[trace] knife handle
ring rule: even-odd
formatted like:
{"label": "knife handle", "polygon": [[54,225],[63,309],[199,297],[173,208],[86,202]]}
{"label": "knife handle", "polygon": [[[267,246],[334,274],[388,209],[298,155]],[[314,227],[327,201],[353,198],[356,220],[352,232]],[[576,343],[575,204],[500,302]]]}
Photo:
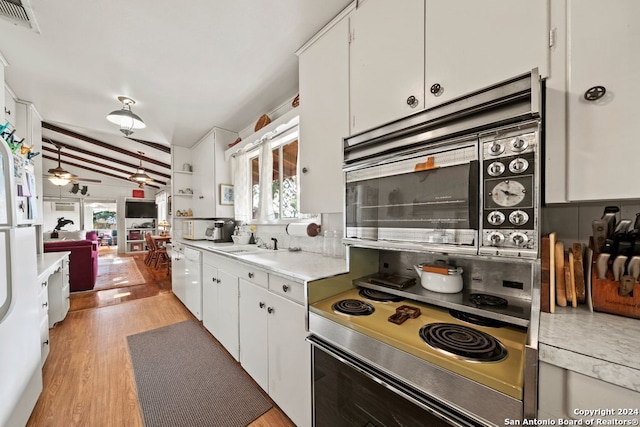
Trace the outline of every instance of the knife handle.
{"label": "knife handle", "polygon": [[602,219],[597,219],[592,222],[592,232],[594,240],[595,250],[596,254],[602,252],[605,242],[607,238],[608,226],[606,221]]}
{"label": "knife handle", "polygon": [[638,281],[638,276],[640,276],[640,256],[633,256],[629,262],[628,266],[628,270],[627,273],[633,277],[635,281]]}
{"label": "knife handle", "polygon": [[627,257],[623,255],[618,255],[613,262],[613,264],[612,268],[614,277],[614,281],[619,281],[622,276],[624,275],[625,271],[625,265],[627,258]]}
{"label": "knife handle", "polygon": [[619,288],[619,292],[618,292],[620,296],[626,296],[630,295],[633,291],[634,286],[635,284],[635,280],[632,276],[626,275],[625,275],[621,277],[621,279]]}
{"label": "knife handle", "polygon": [[606,280],[606,276],[608,268],[608,263],[610,256],[610,254],[606,253],[600,253],[597,259],[597,264],[598,278],[602,280]]}

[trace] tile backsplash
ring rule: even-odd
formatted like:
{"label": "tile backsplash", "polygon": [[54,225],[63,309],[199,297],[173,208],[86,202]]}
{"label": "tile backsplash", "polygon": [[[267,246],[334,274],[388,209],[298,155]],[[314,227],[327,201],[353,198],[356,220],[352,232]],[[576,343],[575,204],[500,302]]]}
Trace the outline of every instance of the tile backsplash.
{"label": "tile backsplash", "polygon": [[564,205],[556,205],[543,208],[541,214],[541,230],[543,235],[556,231],[558,239],[566,241],[588,244],[589,238],[592,234],[592,221],[602,217],[605,206],[617,206],[621,209],[618,215],[618,219],[630,219],[635,222],[636,213],[640,213],[640,202],[639,200],[621,202],[575,203]]}
{"label": "tile backsplash", "polygon": [[307,237],[291,236],[286,233],[286,225],[282,224],[256,224],[256,230],[255,234],[256,238],[262,239],[265,243],[272,244],[271,238],[276,238],[278,241],[278,248],[284,248],[299,247],[304,251],[322,254],[324,238],[322,237],[322,233],[326,230],[338,230],[340,235],[342,235],[343,227],[343,219],[342,214],[321,214],[321,227],[322,231],[320,235],[313,237]]}

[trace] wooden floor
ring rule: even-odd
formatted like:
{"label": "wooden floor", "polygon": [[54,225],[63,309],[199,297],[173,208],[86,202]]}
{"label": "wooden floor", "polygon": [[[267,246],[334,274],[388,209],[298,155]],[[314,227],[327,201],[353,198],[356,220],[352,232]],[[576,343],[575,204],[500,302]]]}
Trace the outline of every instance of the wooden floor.
{"label": "wooden floor", "polygon": [[[176,297],[170,292],[171,286],[166,270],[156,271],[145,266],[142,255],[134,255],[138,267],[148,284],[102,291],[71,293],[71,309],[66,318],[50,330],[50,353],[43,369],[44,388],[27,426],[59,426],[142,427],[143,423],[136,392],[136,388],[126,340],[126,336],[194,318]],[[292,422],[274,404],[273,408],[251,424],[251,427],[293,426]],[[118,256],[113,247],[112,251],[102,250],[101,257]]]}

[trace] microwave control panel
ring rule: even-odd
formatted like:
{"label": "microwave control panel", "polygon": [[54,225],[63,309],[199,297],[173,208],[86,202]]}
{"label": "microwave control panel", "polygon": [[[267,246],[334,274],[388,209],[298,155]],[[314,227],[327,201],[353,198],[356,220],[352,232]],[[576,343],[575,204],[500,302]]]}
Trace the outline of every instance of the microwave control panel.
{"label": "microwave control panel", "polygon": [[502,255],[510,255],[536,258],[538,249],[538,179],[537,175],[538,163],[538,135],[537,123],[535,128],[511,130],[481,137],[480,143],[482,159],[481,185],[481,233],[480,252]]}

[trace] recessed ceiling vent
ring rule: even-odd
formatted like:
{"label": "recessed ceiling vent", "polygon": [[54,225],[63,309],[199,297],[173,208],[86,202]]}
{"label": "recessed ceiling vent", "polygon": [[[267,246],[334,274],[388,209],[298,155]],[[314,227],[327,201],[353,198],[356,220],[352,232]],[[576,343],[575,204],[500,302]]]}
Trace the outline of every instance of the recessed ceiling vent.
{"label": "recessed ceiling vent", "polygon": [[0,17],[1,17],[17,25],[23,26],[32,29],[39,34],[39,29],[35,20],[30,6],[28,0],[0,0]]}

